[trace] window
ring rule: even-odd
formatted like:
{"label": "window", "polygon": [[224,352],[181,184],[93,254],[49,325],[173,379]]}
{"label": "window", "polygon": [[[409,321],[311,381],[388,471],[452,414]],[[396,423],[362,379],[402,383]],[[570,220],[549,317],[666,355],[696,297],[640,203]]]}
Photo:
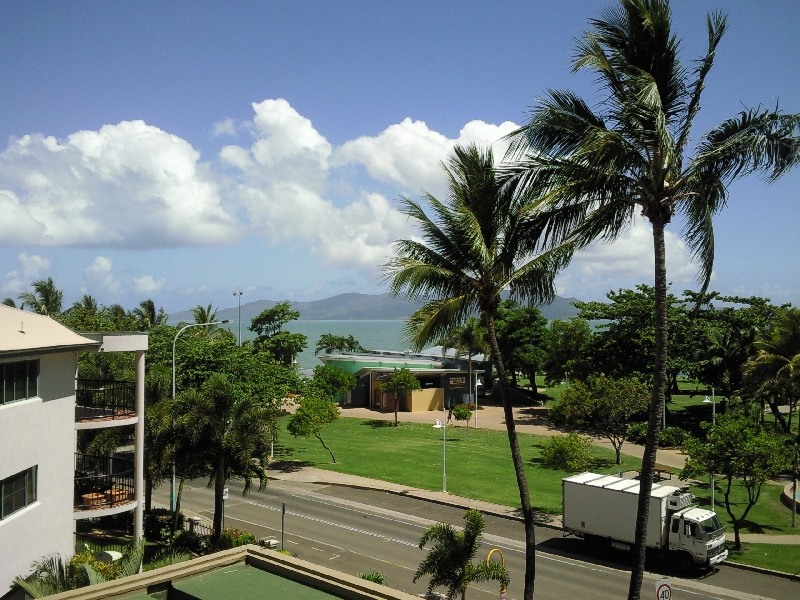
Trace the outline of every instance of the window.
{"label": "window", "polygon": [[31,504],[36,501],[37,491],[37,476],[38,466],[34,466],[30,468],[0,481],[0,519],[4,519],[14,513]]}
{"label": "window", "polygon": [[39,378],[39,360],[29,360],[0,364],[0,376],[2,376],[2,387],[0,400],[0,404],[7,404],[16,401],[39,396],[38,382]]}

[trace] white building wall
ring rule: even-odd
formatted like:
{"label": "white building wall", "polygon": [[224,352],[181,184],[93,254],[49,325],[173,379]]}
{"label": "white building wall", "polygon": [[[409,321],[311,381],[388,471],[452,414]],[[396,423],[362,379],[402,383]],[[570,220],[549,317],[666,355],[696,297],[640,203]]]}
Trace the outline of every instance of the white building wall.
{"label": "white building wall", "polygon": [[49,355],[32,355],[26,359],[40,358],[39,392],[41,397],[0,406],[0,480],[38,464],[37,502],[0,521],[0,596],[4,594],[15,576],[28,574],[32,562],[42,556],[56,552],[69,556],[74,552],[73,539],[73,505],[75,433],[74,428],[76,355],[73,351]]}

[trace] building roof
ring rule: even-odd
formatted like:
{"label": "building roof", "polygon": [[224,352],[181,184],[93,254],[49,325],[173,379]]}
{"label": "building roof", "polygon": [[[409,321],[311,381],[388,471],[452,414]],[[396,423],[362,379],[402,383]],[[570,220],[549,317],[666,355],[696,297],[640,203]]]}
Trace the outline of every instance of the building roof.
{"label": "building roof", "polygon": [[0,356],[9,357],[34,353],[42,353],[72,350],[96,350],[101,346],[99,342],[80,335],[49,317],[6,306],[0,304]]}
{"label": "building roof", "polygon": [[[443,355],[442,351],[443,347],[440,345],[425,349],[419,352],[419,355],[444,357],[453,359],[468,360],[468,356],[464,354],[457,356],[455,349],[449,348]],[[484,362],[488,359],[483,353],[472,355],[472,362]]]}
{"label": "building roof", "polygon": [[[467,375],[465,371],[458,369],[434,368],[408,368],[409,372],[416,376],[427,376],[453,374]],[[377,367],[369,366],[367,367],[363,367],[354,374],[357,377],[362,377],[368,373],[385,374],[392,374],[397,369],[393,367]]]}

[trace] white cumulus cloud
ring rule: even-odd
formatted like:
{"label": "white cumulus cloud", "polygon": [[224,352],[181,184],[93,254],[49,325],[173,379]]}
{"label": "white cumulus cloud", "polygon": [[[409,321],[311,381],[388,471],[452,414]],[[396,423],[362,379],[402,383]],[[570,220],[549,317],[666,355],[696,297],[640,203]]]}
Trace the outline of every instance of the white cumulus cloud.
{"label": "white cumulus cloud", "polygon": [[17,260],[17,268],[9,272],[5,275],[1,289],[3,293],[19,294],[32,283],[31,282],[40,278],[49,270],[51,263],[49,259],[43,256],[34,254],[30,255],[23,252],[18,255]]}
{"label": "white cumulus cloud", "polygon": [[84,293],[89,293],[89,290],[96,290],[100,289],[112,294],[117,294],[121,292],[122,288],[120,281],[112,274],[112,259],[102,256],[97,256],[90,266],[84,269],[84,282],[83,289]]}
{"label": "white cumulus cloud", "polygon": [[137,291],[141,293],[148,294],[159,291],[164,287],[165,282],[164,277],[156,281],[152,275],[143,275],[142,277],[134,278],[134,284]]}

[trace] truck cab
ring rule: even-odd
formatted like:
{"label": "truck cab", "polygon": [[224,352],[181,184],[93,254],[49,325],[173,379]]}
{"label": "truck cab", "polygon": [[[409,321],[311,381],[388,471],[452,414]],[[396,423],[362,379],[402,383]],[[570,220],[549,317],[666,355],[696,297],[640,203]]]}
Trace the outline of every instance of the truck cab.
{"label": "truck cab", "polygon": [[688,569],[695,564],[702,564],[709,567],[722,562],[727,559],[728,554],[725,543],[724,529],[715,513],[711,511],[690,506],[673,513],[671,517],[669,532],[669,549],[682,569]]}

